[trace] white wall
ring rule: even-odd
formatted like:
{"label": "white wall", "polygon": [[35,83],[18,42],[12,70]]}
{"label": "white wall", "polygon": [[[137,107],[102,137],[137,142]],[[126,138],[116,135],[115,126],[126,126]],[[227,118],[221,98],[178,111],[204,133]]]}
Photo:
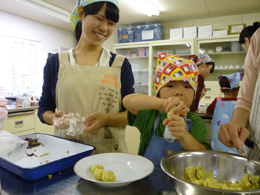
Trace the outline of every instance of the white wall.
{"label": "white wall", "polygon": [[46,24],[41,23],[11,14],[4,12],[0,11],[0,34],[14,37],[32,40],[41,42],[43,46],[43,52],[57,52],[60,46],[64,48],[72,48],[73,46],[73,32],[66,31],[61,29],[46,25]]}

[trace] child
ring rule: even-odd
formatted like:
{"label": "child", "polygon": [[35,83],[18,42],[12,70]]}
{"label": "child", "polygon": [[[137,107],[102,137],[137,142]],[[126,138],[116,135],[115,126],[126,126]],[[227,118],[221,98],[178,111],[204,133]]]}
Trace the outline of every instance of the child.
{"label": "child", "polygon": [[[160,166],[160,162],[163,157],[175,152],[186,150],[188,151],[195,150],[203,150],[210,149],[210,147],[206,140],[207,132],[205,124],[203,120],[192,112],[189,112],[189,108],[194,98],[197,86],[197,79],[198,71],[194,61],[187,61],[182,58],[164,53],[159,53],[157,61],[156,73],[154,81],[155,97],[138,94],[127,95],[123,100],[124,105],[128,111],[128,124],[137,127],[141,133],[140,140],[139,150],[138,154],[146,157],[152,161],[156,167]],[[167,114],[173,107],[172,115],[167,118]],[[166,134],[170,132],[170,136]]]}
{"label": "child", "polygon": [[224,98],[219,97],[214,100],[207,110],[208,115],[212,112],[213,112],[212,120],[211,133],[211,145],[212,149],[217,151],[224,152],[239,154],[236,148],[230,148],[222,144],[218,139],[218,134],[220,126],[230,121],[235,105],[237,101],[237,97],[239,89],[239,83],[243,78],[243,73],[234,73],[232,74],[226,75],[222,75],[218,77],[219,82],[221,89],[225,96]]}
{"label": "child", "polygon": [[[221,92],[224,94],[224,98],[222,98],[222,100],[224,99],[228,101],[237,101],[237,96],[240,88],[239,83],[243,78],[244,73],[237,73],[239,72],[227,75],[220,75],[218,78],[219,83]],[[217,98],[215,98],[213,102],[208,106],[206,113],[210,115],[211,115],[214,113],[215,105],[216,107]]]}
{"label": "child", "polygon": [[194,100],[191,106],[190,107],[190,111],[193,112],[197,112],[200,99],[204,97],[207,91],[205,86],[204,81],[209,74],[213,73],[215,65],[214,61],[206,54],[194,54],[189,56],[189,59],[194,61],[196,64],[198,68],[199,73],[198,78],[198,86],[196,95]]}

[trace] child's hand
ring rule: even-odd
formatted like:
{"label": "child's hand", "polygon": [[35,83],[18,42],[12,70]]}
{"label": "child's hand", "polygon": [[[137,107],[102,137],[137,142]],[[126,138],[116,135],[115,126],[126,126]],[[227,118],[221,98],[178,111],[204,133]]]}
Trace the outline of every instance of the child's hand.
{"label": "child's hand", "polygon": [[177,97],[171,97],[167,99],[166,100],[164,104],[164,108],[166,113],[170,111],[173,107],[174,109],[172,113],[173,114],[175,114],[183,117],[186,116],[189,111],[189,109],[181,99]]}
{"label": "child's hand", "polygon": [[167,120],[167,124],[169,128],[169,130],[172,136],[176,137],[177,140],[181,141],[185,136],[187,132],[186,129],[186,124],[184,118],[178,115],[174,114],[173,114],[167,118],[165,121]]}

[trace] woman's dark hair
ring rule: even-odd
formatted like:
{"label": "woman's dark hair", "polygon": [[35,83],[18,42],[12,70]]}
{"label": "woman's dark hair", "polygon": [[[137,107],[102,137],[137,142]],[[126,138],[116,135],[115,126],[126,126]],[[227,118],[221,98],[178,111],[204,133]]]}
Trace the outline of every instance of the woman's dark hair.
{"label": "woman's dark hair", "polygon": [[[206,62],[206,64],[208,66],[212,65],[212,68],[210,72],[211,75],[214,72],[215,64],[214,62]],[[202,64],[198,64],[197,67]],[[203,63],[202,63],[203,64]]]}
{"label": "woman's dark hair", "polygon": [[[98,13],[101,8],[102,8],[105,3],[107,4],[106,11],[106,18],[109,20],[111,20],[116,23],[119,21],[119,11],[118,7],[114,4],[110,2],[95,2],[97,3],[92,3],[88,5],[83,8],[84,10],[84,17],[86,17],[88,15],[94,15]],[[76,25],[74,33],[75,33],[75,37],[77,41],[78,42],[80,38],[82,31],[82,23],[80,20]]]}
{"label": "woman's dark hair", "polygon": [[260,26],[260,22],[254,22],[253,25],[249,26],[247,26],[242,30],[240,34],[239,41],[240,44],[244,44],[245,42],[245,38],[249,38],[250,39],[254,33]]}

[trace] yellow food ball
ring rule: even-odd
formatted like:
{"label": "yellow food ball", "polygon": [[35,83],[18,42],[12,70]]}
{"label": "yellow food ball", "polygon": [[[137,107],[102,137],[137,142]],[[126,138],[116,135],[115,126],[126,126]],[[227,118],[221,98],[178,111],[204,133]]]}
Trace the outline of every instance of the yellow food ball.
{"label": "yellow food ball", "polygon": [[102,176],[101,180],[102,178],[102,181],[107,182],[113,182],[117,179],[116,178],[113,172],[108,170],[107,170],[103,172]]}
{"label": "yellow food ball", "polygon": [[104,170],[102,169],[100,169],[96,168],[93,173],[94,178],[99,181],[103,180],[102,179],[103,174]]}
{"label": "yellow food ball", "polygon": [[95,164],[91,166],[91,172],[94,173],[95,169],[100,169],[104,170],[104,169],[103,165]]}

